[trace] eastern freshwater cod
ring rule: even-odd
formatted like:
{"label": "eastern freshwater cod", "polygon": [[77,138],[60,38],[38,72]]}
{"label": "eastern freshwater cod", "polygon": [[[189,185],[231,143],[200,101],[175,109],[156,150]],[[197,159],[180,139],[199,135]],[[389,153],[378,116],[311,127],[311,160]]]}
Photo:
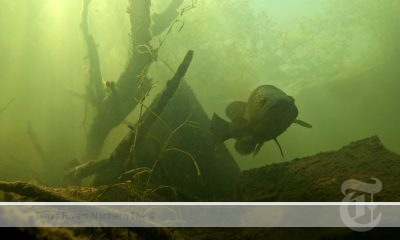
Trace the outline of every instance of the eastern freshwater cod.
{"label": "eastern freshwater cod", "polygon": [[281,90],[274,86],[270,85],[262,85],[255,89],[250,96],[247,102],[241,101],[235,101],[229,104],[226,109],[226,115],[230,120],[230,122],[226,121],[214,113],[211,122],[211,130],[217,138],[223,141],[232,138],[236,139],[235,146],[236,151],[242,155],[247,155],[253,153],[255,156],[266,141],[274,140],[277,144],[283,157],[283,152],[277,138],[281,134],[293,123],[299,124],[304,127],[311,128],[311,125],[301,120],[297,119],[298,114],[298,110],[294,102],[293,97],[289,96]]}

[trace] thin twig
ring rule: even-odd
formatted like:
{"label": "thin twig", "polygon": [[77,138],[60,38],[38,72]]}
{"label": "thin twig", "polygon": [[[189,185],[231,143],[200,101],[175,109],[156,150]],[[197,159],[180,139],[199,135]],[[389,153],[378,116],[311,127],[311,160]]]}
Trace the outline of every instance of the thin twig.
{"label": "thin twig", "polygon": [[10,99],[8,103],[0,109],[0,113],[1,113],[6,110],[15,99],[15,97],[11,98],[13,99]]}
{"label": "thin twig", "polygon": [[196,160],[190,152],[182,150],[183,149],[175,148],[169,148],[165,150],[165,152],[170,151],[175,151],[186,155],[192,160],[193,164],[194,165],[196,169],[196,173],[199,178],[201,175],[200,167],[199,166]]}
{"label": "thin twig", "polygon": [[161,149],[152,167],[152,173],[149,177],[146,185],[149,185],[151,179],[154,172],[155,167],[156,168],[160,161],[163,153],[166,151],[167,147],[168,146],[171,139],[182,127],[186,125],[186,124],[189,120],[190,119],[192,114],[189,114],[188,118],[171,132],[168,137],[165,141],[162,148]]}

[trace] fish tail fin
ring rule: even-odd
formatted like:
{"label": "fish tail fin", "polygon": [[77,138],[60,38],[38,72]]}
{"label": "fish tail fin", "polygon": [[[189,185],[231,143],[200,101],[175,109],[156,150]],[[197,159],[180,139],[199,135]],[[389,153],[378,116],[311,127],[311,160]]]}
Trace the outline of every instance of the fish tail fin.
{"label": "fish tail fin", "polygon": [[212,118],[211,120],[210,129],[213,134],[221,140],[224,141],[230,138],[232,138],[232,135],[231,124],[227,121],[223,119],[216,114],[214,113]]}
{"label": "fish tail fin", "polygon": [[246,138],[244,139],[240,139],[235,142],[235,148],[238,153],[242,155],[247,155],[253,153],[255,150],[257,145],[257,141],[256,143],[253,138]]}

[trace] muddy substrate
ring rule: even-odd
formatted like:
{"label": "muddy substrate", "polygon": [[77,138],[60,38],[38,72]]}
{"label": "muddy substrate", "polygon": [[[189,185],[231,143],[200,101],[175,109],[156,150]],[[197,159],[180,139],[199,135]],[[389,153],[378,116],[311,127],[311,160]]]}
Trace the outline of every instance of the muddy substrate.
{"label": "muddy substrate", "polygon": [[383,202],[400,202],[400,156],[386,149],[382,144],[378,137],[374,136],[366,139],[353,142],[337,151],[319,153],[313,156],[296,159],[283,163],[270,165],[263,167],[242,172],[240,177],[239,190],[241,197],[241,201],[274,202],[340,202],[344,197],[341,191],[341,187],[344,182],[349,179],[353,179],[372,184],[376,182],[370,178],[378,178],[382,183],[382,190],[378,193],[374,195],[374,201]]}
{"label": "muddy substrate", "polygon": [[130,240],[139,239],[147,240],[160,239],[187,240],[201,240],[224,239],[240,240],[247,239],[305,239],[309,240],[320,239],[324,240],[345,239],[351,240],[354,239],[361,239],[365,240],[372,239],[393,239],[400,235],[400,228],[375,228],[366,232],[359,232],[353,231],[347,228],[178,228],[83,228],[2,228],[3,234],[10,233],[16,239],[35,239],[42,240],[57,239],[68,240],[72,239],[81,240],[126,239]]}
{"label": "muddy substrate", "polygon": [[[319,153],[313,156],[296,159],[289,162],[274,164],[242,172],[238,181],[238,192],[237,197],[229,201],[286,202],[341,202],[344,196],[341,191],[341,186],[347,179],[355,179],[369,183],[375,183],[371,178],[378,178],[382,183],[382,190],[374,195],[374,201],[391,202],[400,202],[400,156],[386,149],[382,144],[378,137],[374,136],[351,143],[336,151]],[[382,238],[400,234],[399,230],[395,228],[377,228],[365,233],[359,233],[346,228],[203,228],[14,228],[2,230],[12,231],[15,236],[20,236],[25,239],[171,239],[305,239],[371,239],[377,237]],[[206,201],[202,199],[194,199],[175,189],[162,188],[152,194],[143,195],[144,191],[135,191],[131,183],[120,183],[118,184],[94,188],[82,187],[52,188],[32,184],[28,186],[48,192],[50,197],[55,196],[61,196],[65,199],[88,201]],[[40,196],[30,195],[11,190],[13,192],[0,192],[1,201],[41,201]]]}

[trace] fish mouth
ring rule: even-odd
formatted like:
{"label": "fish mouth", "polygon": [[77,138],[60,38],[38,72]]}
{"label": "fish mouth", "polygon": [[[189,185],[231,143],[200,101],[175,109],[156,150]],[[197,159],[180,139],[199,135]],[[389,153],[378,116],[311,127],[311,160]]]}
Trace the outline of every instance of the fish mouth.
{"label": "fish mouth", "polygon": [[261,118],[251,124],[250,125],[254,138],[266,141],[272,140],[284,132],[293,122],[297,118],[298,112],[296,106],[292,103],[288,104],[288,102],[283,101],[276,105],[271,108],[264,114],[263,114]]}
{"label": "fish mouth", "polygon": [[235,145],[234,145],[237,152],[242,155],[248,155],[254,152],[258,143],[254,137],[250,135],[249,135],[236,140]]}
{"label": "fish mouth", "polygon": [[270,108],[265,110],[262,116],[260,123],[263,124],[274,126],[285,125],[289,125],[297,118],[298,114],[298,110],[296,106],[291,102],[285,101],[280,101],[280,102]]}

